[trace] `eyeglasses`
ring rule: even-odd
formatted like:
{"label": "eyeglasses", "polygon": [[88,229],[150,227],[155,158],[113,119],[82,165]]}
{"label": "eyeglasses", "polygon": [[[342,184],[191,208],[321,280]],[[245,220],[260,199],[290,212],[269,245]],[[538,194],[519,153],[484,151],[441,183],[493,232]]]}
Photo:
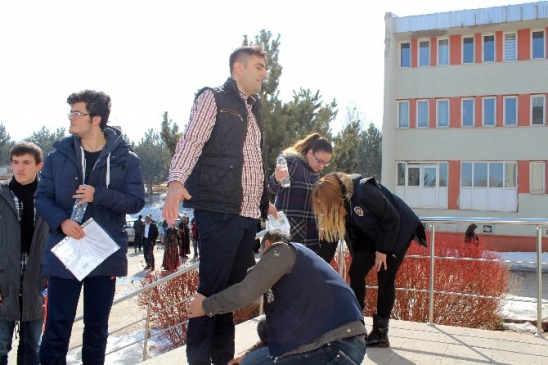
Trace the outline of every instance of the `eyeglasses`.
{"label": "eyeglasses", "polygon": [[68,117],[69,119],[73,117],[84,116],[90,115],[90,113],[88,113],[86,114],[79,111],[71,111],[68,113]]}
{"label": "eyeglasses", "polygon": [[330,162],[326,162],[316,157],[316,156],[313,152],[313,155],[317,163],[324,166],[324,167],[328,167],[330,164]]}

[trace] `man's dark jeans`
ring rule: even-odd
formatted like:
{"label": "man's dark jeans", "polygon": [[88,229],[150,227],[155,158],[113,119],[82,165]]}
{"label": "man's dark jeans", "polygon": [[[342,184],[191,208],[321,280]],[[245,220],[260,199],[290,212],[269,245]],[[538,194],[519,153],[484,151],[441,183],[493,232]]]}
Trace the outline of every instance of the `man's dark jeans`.
{"label": "man's dark jeans", "polygon": [[[238,215],[195,210],[194,215],[200,229],[200,252],[199,283],[198,292],[207,297],[243,280],[247,272],[249,257],[256,234],[256,219],[248,218]],[[187,342],[187,357],[189,365],[210,364],[221,364],[226,365],[234,356],[234,344],[235,328],[232,313],[218,315],[211,318],[206,316],[190,320],[188,325]]]}

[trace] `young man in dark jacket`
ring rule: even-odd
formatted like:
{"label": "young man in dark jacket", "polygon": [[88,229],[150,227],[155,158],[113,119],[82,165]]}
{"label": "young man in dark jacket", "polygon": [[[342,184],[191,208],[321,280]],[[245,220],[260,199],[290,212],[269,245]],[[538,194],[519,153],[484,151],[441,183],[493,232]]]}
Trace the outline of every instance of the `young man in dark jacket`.
{"label": "young man in dark jacket", "polygon": [[[127,256],[128,238],[125,229],[125,215],[138,212],[144,207],[144,188],[140,161],[123,139],[120,131],[106,126],[110,112],[110,97],[102,92],[86,90],[69,96],[67,102],[71,107],[69,114],[71,136],[55,143],[55,151],[49,154],[45,161],[36,195],[36,209],[47,221],[51,231],[46,243],[43,265],[43,274],[49,277],[48,302],[45,332],[41,344],[40,359],[42,365],[65,363],[72,326],[82,286],[84,291],[84,324],[82,360],[86,364],[103,364],[108,334],[108,319],[114,296],[116,277],[127,275]],[[84,230],[76,221],[69,219],[76,198],[82,199],[78,204],[87,204],[83,221],[92,218],[118,245],[119,249],[107,258],[80,282],[73,275],[52,252],[52,248],[68,235],[76,240],[84,237]]]}
{"label": "young man in dark jacket", "polygon": [[6,365],[9,351],[11,350],[13,333],[16,322],[20,322],[19,341],[17,353],[17,363],[24,365],[39,365],[39,342],[42,331],[44,297],[42,292],[45,288],[45,281],[40,273],[41,263],[44,245],[49,229],[42,217],[34,211],[34,196],[38,183],[38,173],[42,166],[42,151],[35,143],[25,142],[14,146],[10,152],[10,165],[14,176],[6,183],[0,185],[0,365]]}

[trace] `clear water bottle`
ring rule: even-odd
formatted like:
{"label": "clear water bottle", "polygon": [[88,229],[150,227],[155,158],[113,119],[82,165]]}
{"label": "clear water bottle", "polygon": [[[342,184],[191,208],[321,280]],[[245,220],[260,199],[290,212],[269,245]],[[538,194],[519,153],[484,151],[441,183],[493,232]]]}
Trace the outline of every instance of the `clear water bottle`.
{"label": "clear water bottle", "polygon": [[75,201],[70,219],[75,221],[79,223],[82,223],[87,206],[88,202],[82,205],[76,205],[83,199],[79,198],[78,197]]}
{"label": "clear water bottle", "polygon": [[[282,154],[279,154],[277,158],[277,166],[280,167],[285,168],[287,171],[287,162],[285,158],[284,158]],[[280,183],[282,187],[289,187],[291,184],[289,176],[287,176],[287,177],[281,180]]]}

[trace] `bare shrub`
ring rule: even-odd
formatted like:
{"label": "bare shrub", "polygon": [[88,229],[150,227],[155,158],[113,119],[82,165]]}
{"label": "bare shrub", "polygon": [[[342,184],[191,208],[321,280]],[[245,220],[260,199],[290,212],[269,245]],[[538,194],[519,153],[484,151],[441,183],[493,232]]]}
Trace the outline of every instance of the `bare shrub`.
{"label": "bare shrub", "polygon": [[[441,293],[434,293],[434,323],[440,324],[475,328],[500,329],[503,324],[499,314],[499,305],[508,287],[509,273],[507,266],[503,262],[465,261],[437,258],[435,261],[434,290]],[[428,249],[412,243],[407,254],[424,256],[424,258],[405,258],[396,278],[396,288],[403,288],[425,290],[424,292],[404,291],[397,290],[395,304],[391,317],[395,319],[420,322],[426,322],[428,318],[430,263]],[[483,244],[465,244],[457,237],[437,233],[436,238],[435,256],[440,257],[499,259],[501,255],[491,251]],[[367,288],[365,316],[371,316],[376,312],[377,288]],[[366,278],[367,286],[378,286],[376,272],[371,269]],[[347,253],[345,258],[347,271],[352,260]],[[495,299],[475,297],[476,295],[496,297]],[[334,261],[331,265],[338,271],[338,263]],[[462,295],[448,293],[462,293]]]}

